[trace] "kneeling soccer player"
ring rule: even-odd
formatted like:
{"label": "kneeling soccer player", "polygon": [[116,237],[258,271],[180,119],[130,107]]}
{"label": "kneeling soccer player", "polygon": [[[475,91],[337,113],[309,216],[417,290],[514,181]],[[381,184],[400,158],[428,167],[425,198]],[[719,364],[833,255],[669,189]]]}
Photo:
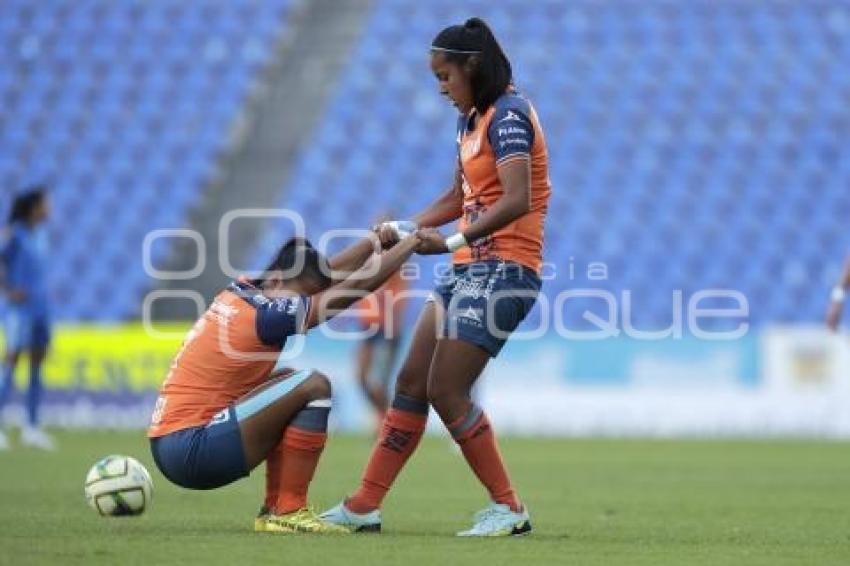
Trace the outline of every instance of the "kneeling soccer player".
{"label": "kneeling soccer player", "polygon": [[378,287],[406,261],[421,240],[416,233],[391,250],[373,256],[371,239],[364,239],[327,261],[306,240],[294,239],[283,246],[272,263],[259,279],[235,281],[222,291],[190,331],[161,388],[148,433],[155,462],[162,473],[176,485],[193,489],[219,488],[245,476],[266,460],[266,491],[264,504],[255,522],[255,530],[269,532],[348,532],[344,528],[324,522],[307,508],[307,492],[325,443],[332,385],[324,375],[312,370],[272,372],[287,337],[304,332],[328,319]]}

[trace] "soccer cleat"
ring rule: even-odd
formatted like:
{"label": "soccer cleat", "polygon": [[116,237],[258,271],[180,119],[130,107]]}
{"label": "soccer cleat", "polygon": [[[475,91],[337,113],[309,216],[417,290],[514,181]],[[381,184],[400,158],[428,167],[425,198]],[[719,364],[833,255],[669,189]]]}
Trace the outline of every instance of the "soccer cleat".
{"label": "soccer cleat", "polygon": [[11,445],[7,436],[4,431],[0,430],[0,451],[5,451],[10,449]]}
{"label": "soccer cleat", "polygon": [[262,506],[258,514],[254,520],[254,532],[267,532],[267,524],[270,513],[267,507]]}
{"label": "soccer cleat", "polygon": [[25,446],[36,448],[47,451],[51,451],[55,450],[55,445],[51,436],[46,433],[43,429],[29,426],[22,428],[21,435],[21,443]]}
{"label": "soccer cleat", "polygon": [[357,533],[368,532],[379,533],[381,530],[381,515],[380,510],[376,509],[368,513],[362,514],[355,513],[346,508],[344,502],[322,513],[319,517],[324,521],[345,528],[351,532]]}
{"label": "soccer cleat", "polygon": [[529,534],[532,529],[528,512],[525,508],[519,513],[512,511],[508,505],[504,504],[491,503],[489,506],[475,515],[475,523],[471,529],[457,533],[457,537],[493,537],[520,536]]}
{"label": "soccer cleat", "polygon": [[288,514],[282,515],[271,514],[267,517],[265,525],[265,532],[332,534],[349,534],[351,531],[345,527],[330,523],[324,520],[311,509],[305,508]]}

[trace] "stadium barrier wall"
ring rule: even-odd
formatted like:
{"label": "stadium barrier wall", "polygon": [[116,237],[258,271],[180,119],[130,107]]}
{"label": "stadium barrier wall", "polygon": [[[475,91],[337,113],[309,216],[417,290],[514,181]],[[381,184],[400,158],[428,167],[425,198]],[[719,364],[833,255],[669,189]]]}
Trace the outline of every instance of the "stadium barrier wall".
{"label": "stadium barrier wall", "polygon": [[[502,433],[527,435],[696,436],[804,436],[850,438],[850,343],[846,336],[831,336],[820,328],[777,327],[733,341],[707,342],[692,338],[646,342],[625,338],[573,343],[551,334],[533,341],[510,342],[501,357],[490,364],[477,395]],[[146,426],[158,387],[167,372],[188,325],[158,326],[154,337],[139,324],[113,326],[58,326],[45,373],[46,387],[44,417],[48,424],[71,427],[104,428],[138,428]],[[354,343],[316,334],[304,343],[304,352],[280,365],[316,368],[332,377],[336,402],[332,420],[336,430],[366,431],[375,425],[354,378]],[[28,365],[22,362],[15,376],[19,392],[26,387]],[[13,421],[22,415],[20,406],[11,404],[7,416]],[[437,418],[430,419],[432,431],[442,430]]]}

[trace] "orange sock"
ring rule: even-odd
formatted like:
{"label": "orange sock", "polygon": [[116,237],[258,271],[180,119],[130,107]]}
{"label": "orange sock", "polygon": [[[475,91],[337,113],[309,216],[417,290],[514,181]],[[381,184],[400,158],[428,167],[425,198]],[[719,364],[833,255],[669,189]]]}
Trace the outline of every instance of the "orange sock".
{"label": "orange sock", "polygon": [[283,441],[282,439],[267,456],[265,473],[266,481],[266,487],[264,503],[264,507],[267,512],[274,509],[277,499],[280,480],[280,466],[283,448]]}
{"label": "orange sock", "polygon": [[475,474],[488,491],[492,500],[497,503],[506,504],[515,512],[519,512],[522,507],[513,488],[497,444],[496,438],[489,420],[480,408],[473,405],[467,414],[446,426],[459,445],[466,460]]}
{"label": "orange sock", "polygon": [[347,508],[356,513],[367,513],[380,507],[382,502],[397,476],[418,445],[426,426],[428,410],[427,402],[403,396],[396,396],[392,406],[386,414],[379,437],[371,455],[359,488],[345,503]]}
{"label": "orange sock", "polygon": [[286,514],[306,507],[309,485],[312,480],[328,435],[324,432],[319,432],[303,430],[290,425],[284,432],[283,438],[280,444],[280,457],[277,464],[278,470],[278,480],[277,493],[272,507],[277,514]]}

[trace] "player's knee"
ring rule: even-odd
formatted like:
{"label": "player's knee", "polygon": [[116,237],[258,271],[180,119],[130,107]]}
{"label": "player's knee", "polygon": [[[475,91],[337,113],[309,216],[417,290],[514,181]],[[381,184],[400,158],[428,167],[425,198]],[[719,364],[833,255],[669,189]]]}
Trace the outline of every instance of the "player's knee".
{"label": "player's knee", "polygon": [[439,385],[433,385],[428,388],[427,397],[430,404],[438,411],[440,411],[452,404],[458,395],[450,388]]}
{"label": "player's knee", "polygon": [[314,399],[326,399],[331,397],[332,393],[332,387],[330,379],[324,374],[317,371],[313,371],[305,383],[308,385],[310,392],[310,396]]}
{"label": "player's knee", "polygon": [[427,395],[429,402],[443,419],[453,420],[467,408],[469,404],[469,392],[450,383],[441,383],[439,381],[430,383],[429,384]]}
{"label": "player's knee", "polygon": [[425,398],[427,391],[427,378],[421,371],[411,370],[404,367],[400,372],[397,378],[395,392],[399,394],[419,399]]}

